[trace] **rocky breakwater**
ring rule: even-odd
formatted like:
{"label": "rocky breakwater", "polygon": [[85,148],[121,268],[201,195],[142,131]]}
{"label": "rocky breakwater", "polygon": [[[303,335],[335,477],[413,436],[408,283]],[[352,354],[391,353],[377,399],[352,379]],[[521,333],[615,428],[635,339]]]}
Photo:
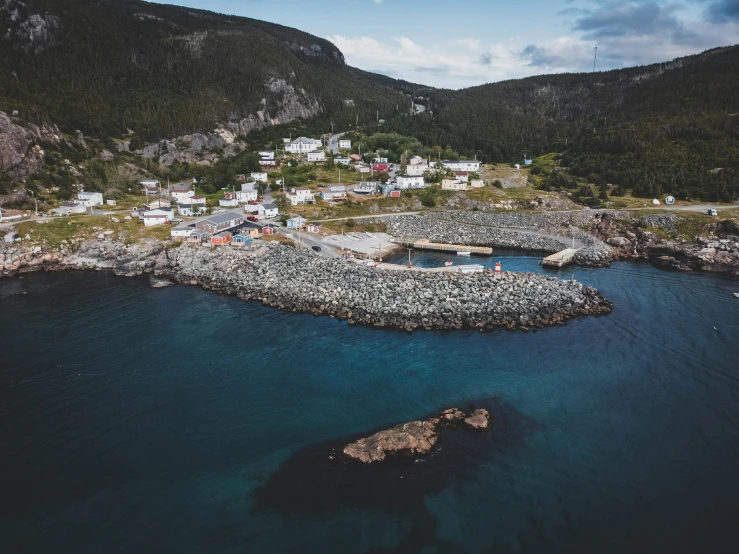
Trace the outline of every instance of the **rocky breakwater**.
{"label": "rocky breakwater", "polygon": [[575,263],[585,266],[596,267],[609,266],[612,260],[611,248],[601,241],[575,227],[565,229],[549,230],[549,225],[569,224],[573,219],[569,213],[557,218],[551,214],[526,214],[471,212],[444,212],[415,216],[402,216],[383,220],[391,234],[400,241],[412,241],[427,239],[437,242],[475,246],[483,246],[550,253],[558,252],[570,246],[571,236],[575,238],[577,245],[580,249],[575,257]]}
{"label": "rocky breakwater", "polygon": [[439,441],[440,430],[454,426],[464,426],[472,429],[484,431],[490,428],[491,422],[490,414],[484,409],[477,409],[468,414],[457,408],[452,408],[442,411],[438,416],[422,421],[413,421],[397,425],[389,429],[378,432],[368,437],[360,439],[344,447],[343,454],[349,458],[367,464],[384,461],[388,456],[393,454],[420,455],[428,454]]}
{"label": "rocky breakwater", "polygon": [[608,314],[613,306],[594,289],[575,282],[527,273],[503,273],[499,280],[492,273],[456,274],[422,271],[385,271],[321,257],[307,250],[274,245],[261,257],[233,249],[208,249],[184,246],[169,252],[170,277],[180,282],[197,284],[247,300],[259,300],[265,304],[285,311],[310,313],[343,319],[352,324],[408,330],[423,329],[526,329],[558,324],[579,316]]}
{"label": "rocky breakwater", "polygon": [[387,226],[388,232],[399,241],[408,242],[426,239],[435,242],[473,246],[488,246],[521,250],[544,252],[557,252],[564,248],[563,243],[550,237],[520,230],[499,229],[481,225],[464,223],[447,217],[430,215],[402,216],[383,219],[382,222]]}

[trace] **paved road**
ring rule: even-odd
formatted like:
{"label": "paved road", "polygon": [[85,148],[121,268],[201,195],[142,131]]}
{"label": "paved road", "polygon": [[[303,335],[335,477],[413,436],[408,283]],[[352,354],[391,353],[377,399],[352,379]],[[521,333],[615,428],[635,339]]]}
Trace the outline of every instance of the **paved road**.
{"label": "paved road", "polygon": [[[313,246],[317,246],[321,248],[320,252],[316,252],[320,255],[329,258],[340,258],[340,255],[327,245],[320,242],[310,235],[304,232],[299,235],[297,231],[290,230],[286,228],[280,228],[279,232],[295,241],[296,244],[299,244],[307,248],[312,248]],[[300,242],[297,241],[300,237]]]}
{"label": "paved road", "polygon": [[335,134],[330,137],[328,147],[329,152],[333,154],[339,154],[338,142],[341,137],[347,133],[344,132],[342,133]]}

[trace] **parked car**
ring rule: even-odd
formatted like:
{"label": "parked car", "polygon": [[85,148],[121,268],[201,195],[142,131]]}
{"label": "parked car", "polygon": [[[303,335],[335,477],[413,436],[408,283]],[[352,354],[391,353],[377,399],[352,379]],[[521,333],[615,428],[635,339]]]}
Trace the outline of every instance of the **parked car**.
{"label": "parked car", "polygon": [[712,208],[710,209],[708,209],[706,213],[710,216],[717,216],[718,214],[717,210]]}
{"label": "parked car", "polygon": [[247,219],[248,221],[257,222],[259,221],[257,217],[255,216],[248,216]]}
{"label": "parked car", "polygon": [[183,222],[183,220],[179,218],[172,218],[171,221],[172,223],[176,223],[178,224],[182,222]]}
{"label": "parked car", "polygon": [[319,252],[321,251],[321,247],[316,245],[315,245],[311,247],[313,251]]}

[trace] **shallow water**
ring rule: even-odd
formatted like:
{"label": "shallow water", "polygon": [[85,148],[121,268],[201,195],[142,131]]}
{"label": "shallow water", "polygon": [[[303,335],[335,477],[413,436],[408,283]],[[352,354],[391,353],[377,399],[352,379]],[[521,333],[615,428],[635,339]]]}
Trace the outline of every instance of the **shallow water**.
{"label": "shallow water", "polygon": [[[714,277],[659,271],[646,264],[619,263],[608,269],[568,268],[556,274],[595,286],[616,306],[611,316],[571,321],[568,325],[529,333],[424,332],[408,333],[352,327],[332,319],[284,313],[191,287],[149,288],[145,279],[126,279],[103,273],[36,274],[0,281],[0,491],[0,552],[614,552],[734,552],[739,512],[739,361],[739,302],[730,295],[739,282]],[[424,462],[398,460],[384,468],[364,468],[328,460],[332,450],[355,436],[448,407],[490,406],[497,426],[489,436],[460,431],[443,437],[440,450]],[[472,258],[465,263],[503,264],[503,270],[542,271],[538,257],[497,251],[494,258]],[[440,265],[450,256],[413,253],[415,265]]]}

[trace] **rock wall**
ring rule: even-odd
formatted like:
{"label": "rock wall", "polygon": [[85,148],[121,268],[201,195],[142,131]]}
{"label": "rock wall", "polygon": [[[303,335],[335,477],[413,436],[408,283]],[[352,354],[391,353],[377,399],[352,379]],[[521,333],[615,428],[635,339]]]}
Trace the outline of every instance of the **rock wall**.
{"label": "rock wall", "polygon": [[0,175],[8,175],[13,181],[21,181],[32,175],[39,170],[44,160],[45,153],[39,142],[45,142],[58,143],[61,139],[61,133],[57,127],[46,125],[40,127],[10,116],[0,110]]}
{"label": "rock wall", "polygon": [[505,273],[498,280],[492,273],[472,274],[455,274],[418,271],[386,271],[349,264],[337,259],[323,258],[310,251],[274,244],[263,254],[232,248],[211,249],[186,245],[168,249],[154,240],[129,246],[106,240],[81,242],[77,247],[52,252],[40,247],[27,249],[13,245],[0,247],[0,275],[12,275],[23,271],[74,269],[108,269],[122,275],[150,273],[182,283],[195,284],[247,300],[258,300],[267,305],[287,311],[308,313],[346,319],[349,323],[407,330],[422,329],[525,329],[563,323],[573,317],[608,314],[613,306],[595,290],[580,283],[527,273]]}

